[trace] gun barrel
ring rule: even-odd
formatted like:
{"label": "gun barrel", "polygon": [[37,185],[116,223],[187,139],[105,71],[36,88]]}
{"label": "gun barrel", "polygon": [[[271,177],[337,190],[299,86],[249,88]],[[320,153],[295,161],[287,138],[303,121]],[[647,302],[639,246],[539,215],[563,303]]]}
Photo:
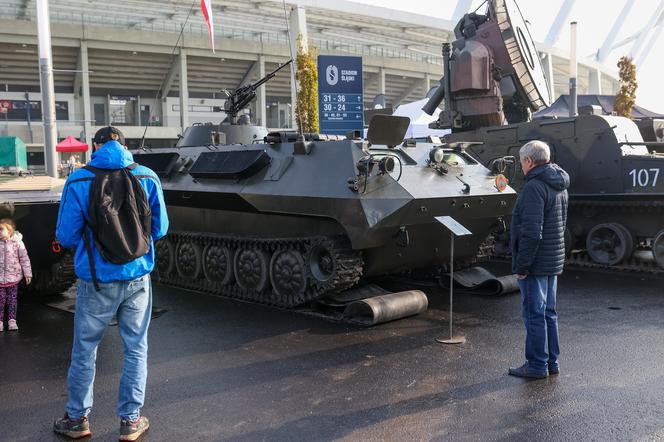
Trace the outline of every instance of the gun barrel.
{"label": "gun barrel", "polygon": [[445,97],[444,78],[442,78],[440,82],[440,86],[436,89],[435,93],[434,93],[423,107],[422,110],[429,115],[433,115],[436,109],[441,103]]}
{"label": "gun barrel", "polygon": [[251,89],[254,90],[261,86],[263,84],[268,81],[275,76],[277,72],[278,72],[286,66],[293,62],[292,58],[290,60],[283,64],[279,66],[264,77],[251,85]]}

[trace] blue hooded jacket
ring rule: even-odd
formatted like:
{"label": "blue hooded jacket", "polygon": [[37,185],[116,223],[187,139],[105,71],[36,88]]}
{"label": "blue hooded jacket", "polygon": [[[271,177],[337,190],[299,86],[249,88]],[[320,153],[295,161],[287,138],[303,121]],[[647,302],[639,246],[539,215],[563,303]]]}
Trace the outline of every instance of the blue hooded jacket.
{"label": "blue hooded jacket", "polygon": [[526,177],[526,183],[519,193],[513,212],[511,225],[512,271],[516,274],[540,276],[562,274],[565,257],[565,248],[564,233],[567,219],[569,176],[564,170],[555,164],[544,164],[531,169]]}
{"label": "blue hooded jacket", "polygon": [[[91,171],[80,169],[68,177],[63,190],[56,230],[56,236],[63,247],[75,250],[75,271],[78,277],[87,281],[93,281],[83,236],[85,234],[89,235],[97,278],[101,284],[116,281],[129,281],[140,277],[152,271],[154,267],[154,241],[159,239],[167,233],[169,223],[160,182],[157,176],[151,169],[140,165],[132,170],[133,174],[137,175],[145,191],[152,213],[152,239],[149,252],[145,255],[125,264],[114,264],[104,260],[95,246],[91,231],[86,225],[86,221],[89,217],[89,195],[91,186],[95,176]],[[132,154],[116,141],[112,140],[107,142],[92,155],[91,166],[102,169],[118,169],[126,167],[134,163]]]}

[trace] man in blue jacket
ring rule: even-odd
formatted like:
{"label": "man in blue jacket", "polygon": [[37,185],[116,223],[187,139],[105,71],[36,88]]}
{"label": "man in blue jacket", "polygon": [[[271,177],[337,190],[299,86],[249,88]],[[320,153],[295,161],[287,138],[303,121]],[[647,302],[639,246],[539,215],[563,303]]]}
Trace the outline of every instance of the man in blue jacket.
{"label": "man in blue jacket", "polygon": [[[54,422],[54,432],[73,438],[85,437],[91,434],[87,417],[93,405],[93,386],[97,348],[112,317],[117,316],[119,332],[124,344],[124,362],[119,389],[118,414],[121,418],[120,440],[135,440],[149,428],[148,420],[139,414],[144,401],[147,372],[147,333],[150,320],[152,300],[150,273],[154,266],[154,241],[167,234],[168,220],[161,185],[157,175],[147,167],[139,166],[130,171],[137,176],[145,192],[151,211],[151,240],[148,253],[125,264],[115,264],[105,260],[97,249],[87,224],[89,220],[89,196],[95,174],[83,168],[70,175],[62,192],[56,235],[62,246],[75,250],[75,270],[79,280],[76,303],[73,344],[70,367],[68,373],[68,397],[65,417]],[[120,169],[134,164],[132,155],[124,146],[124,139],[120,131],[113,127],[99,129],[94,138],[95,151],[89,164],[97,169]],[[95,290],[84,235],[88,235],[93,257],[94,269],[99,285],[99,290]]]}
{"label": "man in blue jacket", "polygon": [[551,374],[559,374],[559,341],[556,303],[557,275],[562,273],[565,257],[564,233],[567,218],[569,175],[557,165],[550,163],[550,147],[542,141],[530,141],[519,150],[521,166],[527,182],[519,194],[514,208],[511,229],[512,270],[517,276],[522,296],[522,313],[526,331],[525,357],[527,362],[520,367],[509,369],[509,375],[531,378],[544,378]]}

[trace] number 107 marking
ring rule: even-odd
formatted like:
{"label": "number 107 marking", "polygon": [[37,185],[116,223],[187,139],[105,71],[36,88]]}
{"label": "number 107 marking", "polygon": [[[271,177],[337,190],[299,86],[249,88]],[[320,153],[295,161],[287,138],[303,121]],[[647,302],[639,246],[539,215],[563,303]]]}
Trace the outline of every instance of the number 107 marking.
{"label": "number 107 marking", "polygon": [[652,182],[651,187],[655,187],[659,176],[660,169],[656,168],[651,168],[649,169],[633,169],[628,173],[632,177],[633,187],[647,187],[651,181],[651,175],[652,177]]}

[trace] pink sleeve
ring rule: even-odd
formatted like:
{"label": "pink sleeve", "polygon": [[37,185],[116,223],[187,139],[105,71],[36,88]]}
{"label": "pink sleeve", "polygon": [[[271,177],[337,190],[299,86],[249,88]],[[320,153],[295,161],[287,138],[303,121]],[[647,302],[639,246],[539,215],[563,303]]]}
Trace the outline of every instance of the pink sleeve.
{"label": "pink sleeve", "polygon": [[20,264],[23,271],[24,276],[27,278],[32,278],[32,272],[30,260],[26,249],[24,244],[21,240],[19,243],[19,248],[18,252]]}

